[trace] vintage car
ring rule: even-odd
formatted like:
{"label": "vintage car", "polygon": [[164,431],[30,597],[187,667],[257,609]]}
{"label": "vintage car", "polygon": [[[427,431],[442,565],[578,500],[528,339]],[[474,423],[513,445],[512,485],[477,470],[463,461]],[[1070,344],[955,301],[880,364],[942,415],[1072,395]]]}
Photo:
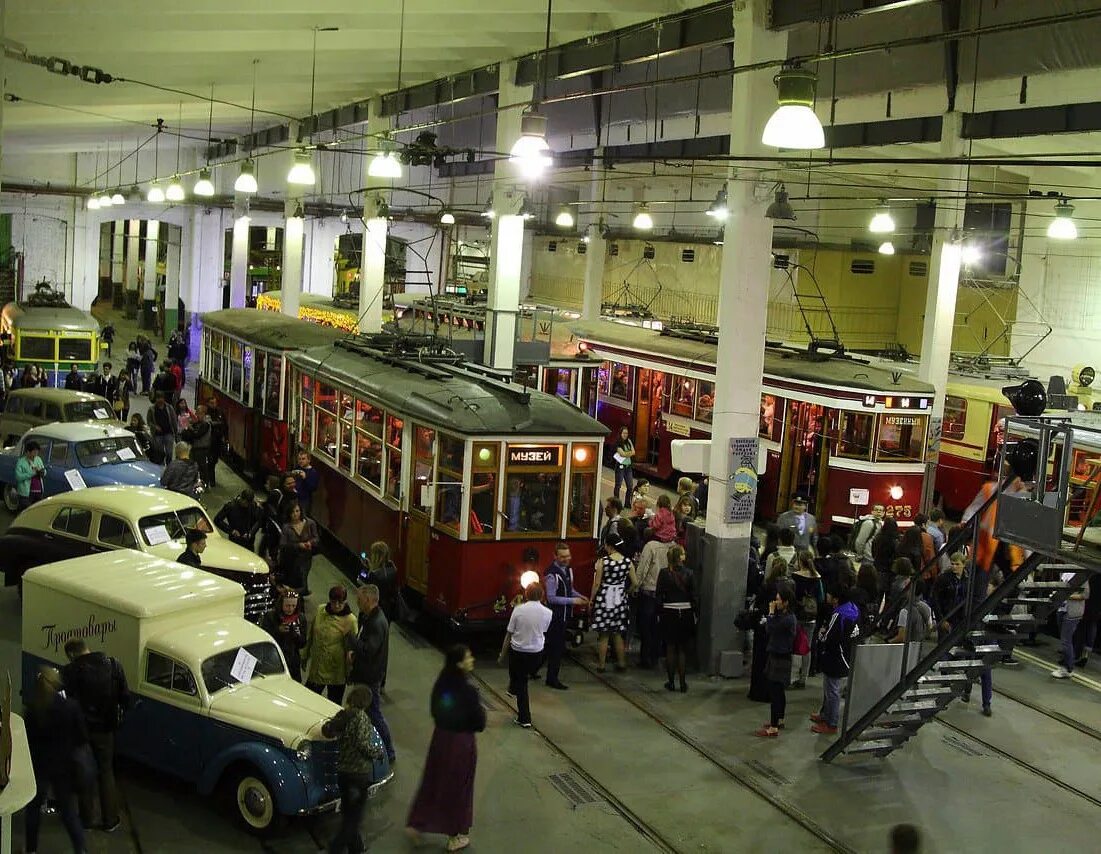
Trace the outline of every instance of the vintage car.
{"label": "vintage car", "polygon": [[[119,755],[194,784],[201,794],[221,796],[246,829],[261,834],[273,829],[283,817],[312,814],[335,808],[340,803],[336,775],[337,743],[324,737],[321,725],[341,708],[290,677],[281,651],[267,632],[241,618],[241,588],[205,572],[135,551],[124,549],[36,568],[26,575],[22,608],[23,686],[31,686],[41,665],[64,666],[66,641],[81,637],[91,649],[117,658],[124,671],[133,697],[115,738]],[[377,733],[375,747],[380,758],[372,764],[370,797],[389,781],[393,775]]]}
{"label": "vintage car", "polygon": [[0,538],[0,559],[7,585],[17,584],[27,569],[48,563],[121,548],[131,548],[174,561],[185,549],[185,530],[200,527],[208,532],[207,547],[201,558],[204,570],[237,582],[245,588],[244,617],[256,622],[270,606],[271,593],[266,562],[254,553],[229,541],[216,529],[203,507],[190,497],[156,487],[106,486],[72,491],[41,500],[24,510]]}
{"label": "vintage car", "polygon": [[39,445],[41,458],[45,464],[44,497],[76,489],[116,484],[142,486],[158,485],[163,468],[149,461],[130,432],[116,423],[75,422],[47,424],[27,431],[19,442],[0,451],[0,483],[4,503],[12,513],[19,507],[15,486],[15,466],[28,441],[35,441]]}
{"label": "vintage car", "polygon": [[0,437],[4,446],[12,444],[29,429],[54,422],[77,422],[84,421],[117,422],[111,405],[105,398],[86,392],[54,388],[39,387],[13,390],[7,395],[3,411],[0,415]]}

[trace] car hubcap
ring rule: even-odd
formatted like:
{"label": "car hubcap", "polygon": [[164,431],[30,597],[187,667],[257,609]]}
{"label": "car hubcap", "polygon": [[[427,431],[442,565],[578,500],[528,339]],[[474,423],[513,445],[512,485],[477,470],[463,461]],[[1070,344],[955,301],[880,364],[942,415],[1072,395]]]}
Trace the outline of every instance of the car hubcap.
{"label": "car hubcap", "polygon": [[241,814],[250,825],[260,828],[266,827],[272,820],[273,810],[270,794],[264,784],[252,777],[247,777],[241,781],[238,787],[238,803]]}

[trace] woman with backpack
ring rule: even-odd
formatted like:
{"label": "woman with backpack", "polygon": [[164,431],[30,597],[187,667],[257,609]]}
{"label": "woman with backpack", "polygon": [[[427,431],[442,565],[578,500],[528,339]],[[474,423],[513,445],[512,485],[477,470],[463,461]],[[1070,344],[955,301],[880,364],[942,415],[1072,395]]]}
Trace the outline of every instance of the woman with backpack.
{"label": "woman with backpack", "polygon": [[684,565],[685,555],[684,549],[677,544],[668,549],[667,566],[659,572],[656,587],[656,594],[660,610],[659,624],[662,638],[666,645],[666,658],[667,680],[664,687],[669,691],[674,691],[674,673],[678,676],[680,692],[687,693],[686,672],[686,649],[696,632],[696,596],[694,576]]}
{"label": "woman with backpack", "polygon": [[781,585],[769,606],[768,616],[764,618],[764,626],[767,639],[767,657],[766,674],[769,690],[771,712],[769,722],[754,733],[757,737],[778,737],[780,728],[784,727],[784,718],[786,710],[786,687],[790,681],[792,669],[792,658],[798,626],[794,613],[795,597],[793,590],[785,585]]}
{"label": "woman with backpack", "polygon": [[806,679],[810,672],[812,660],[815,654],[814,646],[819,610],[824,600],[824,592],[821,576],[816,567],[812,552],[805,550],[798,553],[796,559],[796,566],[792,573],[796,606],[797,620],[811,643],[811,649],[808,654],[802,655],[797,679],[792,683],[792,688],[801,689],[806,688]]}

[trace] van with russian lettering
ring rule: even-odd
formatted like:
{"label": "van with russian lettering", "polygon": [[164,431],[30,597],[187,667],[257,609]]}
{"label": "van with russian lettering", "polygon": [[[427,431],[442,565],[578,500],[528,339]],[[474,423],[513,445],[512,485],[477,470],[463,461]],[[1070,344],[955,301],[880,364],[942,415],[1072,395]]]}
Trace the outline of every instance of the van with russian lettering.
{"label": "van with russian lettering", "polygon": [[[242,617],[244,589],[232,581],[142,552],[120,549],[30,569],[23,577],[22,666],[24,687],[31,685],[41,664],[65,665],[65,643],[79,637],[92,649],[119,659],[134,697],[117,734],[117,752],[135,761],[194,783],[201,794],[218,795],[244,827],[260,835],[275,829],[285,817],[323,812],[337,807],[336,744],[322,736],[321,727],[340,707],[290,678],[281,651],[267,632]],[[372,795],[393,777],[385,758],[374,765]]]}

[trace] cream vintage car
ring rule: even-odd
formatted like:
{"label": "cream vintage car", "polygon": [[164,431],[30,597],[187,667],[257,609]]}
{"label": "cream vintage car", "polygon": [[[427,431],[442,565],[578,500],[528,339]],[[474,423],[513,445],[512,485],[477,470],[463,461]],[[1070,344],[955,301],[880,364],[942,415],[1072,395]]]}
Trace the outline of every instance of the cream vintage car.
{"label": "cream vintage car", "polygon": [[121,548],[131,548],[174,561],[185,549],[185,530],[200,527],[208,532],[207,548],[202,557],[203,569],[239,583],[246,589],[244,615],[256,623],[270,605],[269,569],[265,561],[252,552],[227,540],[215,527],[203,507],[194,499],[159,487],[121,486],[84,488],[43,499],[24,510],[0,538],[0,560],[7,585],[16,584],[27,569],[48,563]]}

